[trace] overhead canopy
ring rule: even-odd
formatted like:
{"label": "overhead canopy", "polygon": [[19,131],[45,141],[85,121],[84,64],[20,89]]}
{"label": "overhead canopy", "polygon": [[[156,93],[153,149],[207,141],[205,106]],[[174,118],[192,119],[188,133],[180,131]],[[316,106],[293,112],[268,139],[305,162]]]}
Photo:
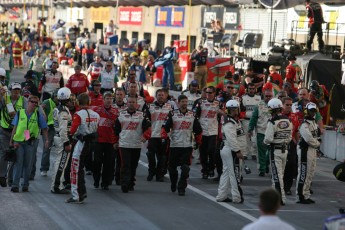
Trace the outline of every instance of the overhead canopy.
{"label": "overhead canopy", "polygon": [[[297,6],[298,5],[303,5],[305,4],[305,0],[273,0],[273,8],[276,9],[285,9]],[[316,2],[326,4],[340,4],[344,5],[345,4],[344,0],[314,0],[314,2]],[[259,1],[263,6],[267,8],[271,8],[272,6],[272,0],[259,0]]]}
{"label": "overhead canopy", "polygon": [[[119,6],[163,6],[175,5],[178,6],[185,5],[189,5],[189,0],[119,0]],[[233,6],[237,6],[239,3],[244,4],[253,3],[253,0],[192,0],[192,5],[216,5]],[[74,7],[91,7],[112,6],[116,6],[117,0],[73,0],[72,3]],[[70,1],[60,0],[54,1],[54,5],[65,7],[70,7]]]}
{"label": "overhead canopy", "polygon": [[332,91],[331,90],[334,84],[334,88],[332,96],[331,113],[331,117],[338,119],[345,119],[345,112],[342,112],[341,109],[344,103],[345,93],[345,86],[341,85],[341,61],[332,59],[324,54],[316,53],[307,55],[298,56],[296,62],[301,67],[304,78],[304,82],[306,87],[308,87],[312,80],[317,80],[320,84],[325,85],[328,91]]}

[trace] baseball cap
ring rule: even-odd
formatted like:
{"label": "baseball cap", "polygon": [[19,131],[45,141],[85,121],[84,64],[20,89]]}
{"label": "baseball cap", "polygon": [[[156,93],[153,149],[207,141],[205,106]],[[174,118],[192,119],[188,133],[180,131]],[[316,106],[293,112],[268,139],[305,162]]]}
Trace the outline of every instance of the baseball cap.
{"label": "baseball cap", "polygon": [[196,80],[192,80],[190,83],[190,85],[194,86],[198,86],[198,81]]}
{"label": "baseball cap", "polygon": [[12,90],[15,89],[21,89],[21,87],[20,83],[16,82],[15,82],[11,84],[11,88]]}
{"label": "baseball cap", "polygon": [[306,109],[308,110],[312,110],[313,109],[317,110],[317,107],[315,103],[311,102],[310,102],[306,105]]}

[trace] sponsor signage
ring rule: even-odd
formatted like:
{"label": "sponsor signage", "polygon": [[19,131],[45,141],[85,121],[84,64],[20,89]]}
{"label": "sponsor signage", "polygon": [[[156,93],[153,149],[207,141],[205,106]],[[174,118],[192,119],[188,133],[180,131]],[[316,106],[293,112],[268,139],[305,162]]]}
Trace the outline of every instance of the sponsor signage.
{"label": "sponsor signage", "polygon": [[143,9],[139,7],[120,7],[119,10],[119,24],[122,25],[142,25]]}
{"label": "sponsor signage", "polygon": [[155,26],[166,27],[184,27],[185,13],[185,8],[183,7],[157,7],[155,13]]}
{"label": "sponsor signage", "polygon": [[240,17],[239,10],[238,8],[234,8],[226,7],[228,8],[222,7],[202,7],[201,10],[202,19],[201,22],[201,27],[207,28],[211,29],[211,24],[212,20],[216,20],[219,19],[222,23],[223,27],[228,30],[237,29],[240,22],[239,21]]}

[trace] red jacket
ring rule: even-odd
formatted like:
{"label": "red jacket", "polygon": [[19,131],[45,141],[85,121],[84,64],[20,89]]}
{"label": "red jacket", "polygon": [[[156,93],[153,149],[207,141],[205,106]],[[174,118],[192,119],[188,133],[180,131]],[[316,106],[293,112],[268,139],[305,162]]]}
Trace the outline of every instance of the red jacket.
{"label": "red jacket", "polygon": [[76,95],[86,92],[89,85],[90,84],[88,80],[86,75],[82,73],[78,74],[74,74],[69,78],[67,83],[66,86],[67,87],[71,90],[72,93]]}
{"label": "red jacket", "polygon": [[298,131],[300,124],[300,120],[299,122],[300,116],[302,114],[293,113],[291,112],[287,114],[282,113],[287,116],[288,116],[288,117],[292,123],[293,125],[293,134],[292,132],[293,139]]}
{"label": "red jacket", "polygon": [[282,77],[279,73],[275,72],[269,75],[270,79],[271,77],[271,82],[274,83],[280,87],[281,90],[283,87],[283,82]]}
{"label": "red jacket", "polygon": [[101,93],[96,96],[94,92],[92,91],[88,93],[90,94],[89,95],[91,102],[90,106],[103,106],[104,102],[103,99],[103,95]]}
{"label": "red jacket", "polygon": [[111,106],[111,107],[107,109],[103,106],[99,106],[92,109],[99,114],[100,118],[99,125],[97,130],[98,136],[98,142],[115,144],[115,131],[114,133],[115,122],[118,116],[118,111],[115,107]]}

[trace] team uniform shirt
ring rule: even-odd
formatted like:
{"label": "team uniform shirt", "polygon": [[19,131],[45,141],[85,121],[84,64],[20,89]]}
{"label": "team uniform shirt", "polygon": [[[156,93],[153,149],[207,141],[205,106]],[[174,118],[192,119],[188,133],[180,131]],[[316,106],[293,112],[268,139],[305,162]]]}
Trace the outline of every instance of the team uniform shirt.
{"label": "team uniform shirt", "polygon": [[58,89],[63,87],[64,85],[64,81],[62,73],[59,71],[54,72],[50,70],[51,71],[47,71],[42,77],[41,82],[42,88],[42,92],[45,92],[50,94],[51,95]]}
{"label": "team uniform shirt", "polygon": [[295,136],[298,131],[300,124],[298,114],[290,112],[291,113],[283,114],[283,115],[287,116],[291,122],[293,126],[292,133],[292,137],[296,137]]}
{"label": "team uniform shirt", "polygon": [[90,84],[88,80],[86,75],[82,73],[78,74],[74,74],[71,76],[70,76],[66,85],[66,87],[70,89],[73,94],[78,95],[82,93],[87,92],[87,90]]}
{"label": "team uniform shirt", "polygon": [[140,111],[130,112],[127,110],[121,111],[115,123],[115,135],[118,137],[119,147],[126,148],[142,148],[142,144],[141,139],[143,136],[146,140],[150,138],[150,123],[149,119],[145,116],[143,112]]}
{"label": "team uniform shirt", "polygon": [[163,132],[167,133],[170,132],[170,147],[187,148],[192,146],[192,136],[193,132],[196,136],[202,134],[202,129],[198,119],[194,117],[193,111],[188,111],[183,113],[179,110],[175,110],[172,112],[170,112],[163,126]]}
{"label": "team uniform shirt", "polygon": [[273,73],[271,73],[268,77],[268,78],[270,82],[275,84],[279,86],[279,87],[281,90],[283,86],[283,82],[282,77],[279,73],[275,72]]}
{"label": "team uniform shirt", "polygon": [[45,59],[43,56],[39,56],[39,58],[36,54],[35,56],[31,58],[30,63],[30,67],[28,68],[34,71],[39,73],[43,72],[44,68],[43,67]]}
{"label": "team uniform shirt", "polygon": [[90,106],[103,106],[104,102],[102,94],[100,93],[96,95],[93,91],[90,91],[89,94],[90,99],[91,103]]}
{"label": "team uniform shirt", "polygon": [[0,66],[6,70],[9,71],[11,68],[10,64],[11,60],[11,58],[10,54],[1,54],[0,57]]}
{"label": "team uniform shirt", "polygon": [[94,62],[92,63],[91,63],[87,71],[90,73],[91,77],[91,81],[96,80],[98,79],[101,74],[101,73],[103,69],[103,64],[101,63]]}
{"label": "team uniform shirt", "polygon": [[269,230],[278,230],[276,229],[283,230],[295,230],[295,228],[283,221],[277,216],[261,216],[259,219],[252,223],[245,226],[242,230],[264,230],[262,229]]}
{"label": "team uniform shirt", "polygon": [[57,62],[57,60],[55,58],[51,59],[50,58],[46,58],[43,63],[42,66],[43,67],[47,70],[50,70],[52,66],[53,61]]}
{"label": "team uniform shirt", "polygon": [[313,120],[305,119],[301,125],[299,129],[300,134],[301,136],[301,140],[303,139],[308,145],[310,147],[315,149],[319,147],[320,145],[320,143],[317,138],[318,138],[318,127],[314,119]]}
{"label": "team uniform shirt", "polygon": [[259,95],[257,95],[251,96],[247,94],[242,97],[242,108],[241,110],[245,112],[244,119],[249,120],[251,118],[255,107],[260,103],[261,99]]}
{"label": "team uniform shirt", "polygon": [[95,112],[99,114],[100,118],[100,119],[97,131],[98,135],[98,142],[103,143],[110,143],[114,144],[115,142],[115,132],[114,134],[115,120],[117,119],[118,115],[118,111],[115,107],[111,106],[110,108],[106,108],[103,106],[98,106],[93,109]]}
{"label": "team uniform shirt", "polygon": [[72,117],[68,108],[67,107],[60,104],[60,105],[56,107],[53,111],[54,127],[56,135],[56,136],[60,138],[55,138],[55,144],[60,146],[61,145],[65,146],[69,144],[69,132],[71,124],[72,118]]}
{"label": "team uniform shirt", "polygon": [[222,125],[222,138],[224,145],[230,147],[231,151],[235,153],[239,152],[243,147],[242,145],[241,147],[241,143],[246,143],[246,139],[245,133],[240,121],[233,118],[234,117],[226,116]]}
{"label": "team uniform shirt", "polygon": [[84,136],[83,137],[87,135],[96,133],[98,128],[100,117],[97,113],[89,109],[83,109],[81,110],[80,110],[74,114],[71,128],[70,133],[76,137],[80,136]]}
{"label": "team uniform shirt", "polygon": [[250,122],[249,126],[249,130],[254,130],[255,126],[256,127],[257,133],[264,134],[266,130],[268,121],[271,117],[267,104],[266,104],[263,100],[259,102],[258,106],[256,106],[253,112]]}
{"label": "team uniform shirt", "polygon": [[205,48],[203,49],[199,52],[199,51],[194,54],[191,58],[193,60],[195,60],[195,65],[198,66],[205,66],[207,63],[208,53],[208,49]]}
{"label": "team uniform shirt", "polygon": [[218,123],[219,125],[218,118],[218,112],[220,109],[220,105],[219,101],[213,100],[215,101],[210,102],[207,100],[200,100],[195,107],[196,116],[198,117],[203,131],[203,136],[209,136],[218,135]]}
{"label": "team uniform shirt", "polygon": [[292,138],[292,132],[293,126],[288,117],[283,115],[279,115],[269,120],[265,134],[264,143],[267,144],[281,145],[285,145],[289,144]]}
{"label": "team uniform shirt", "polygon": [[125,102],[121,103],[123,104],[117,104],[116,101],[113,105],[113,107],[117,109],[118,111],[118,115],[119,113],[119,112],[123,110],[127,110],[127,106]]}
{"label": "team uniform shirt", "polygon": [[116,72],[113,70],[109,72],[108,73],[105,69],[104,71],[102,71],[100,76],[98,80],[101,82],[101,87],[104,89],[112,89],[114,88],[114,84],[118,82],[119,81],[116,75]]}
{"label": "team uniform shirt", "polygon": [[151,127],[152,131],[151,136],[153,138],[161,138],[161,129],[167,117],[172,110],[172,106],[170,104],[166,103],[160,105],[157,101],[150,105],[148,112],[149,117],[150,115],[151,121]]}
{"label": "team uniform shirt", "polygon": [[192,110],[193,105],[195,101],[201,97],[201,94],[199,92],[193,93],[189,92],[191,91],[185,91],[187,92],[182,92],[183,95],[187,96],[188,100],[188,110]]}

